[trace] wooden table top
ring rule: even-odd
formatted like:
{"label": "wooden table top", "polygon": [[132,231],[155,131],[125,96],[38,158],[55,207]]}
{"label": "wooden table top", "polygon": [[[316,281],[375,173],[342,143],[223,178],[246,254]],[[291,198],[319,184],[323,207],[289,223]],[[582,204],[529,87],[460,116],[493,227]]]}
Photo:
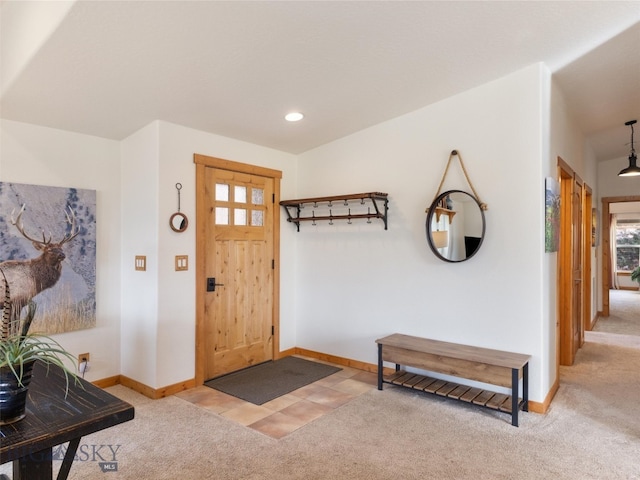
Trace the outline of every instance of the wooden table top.
{"label": "wooden table top", "polygon": [[0,464],[15,460],[19,458],[130,420],[134,419],[134,407],[103,390],[80,378],[81,385],[77,385],[70,379],[68,394],[65,399],[66,380],[61,368],[46,365],[36,362],[28,394],[25,419],[14,423],[0,426]]}

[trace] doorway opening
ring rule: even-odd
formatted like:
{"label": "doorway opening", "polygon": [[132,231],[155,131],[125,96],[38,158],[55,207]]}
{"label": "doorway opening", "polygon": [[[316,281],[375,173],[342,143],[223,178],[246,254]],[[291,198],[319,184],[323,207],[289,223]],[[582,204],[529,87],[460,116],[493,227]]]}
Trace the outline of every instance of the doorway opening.
{"label": "doorway opening", "polygon": [[615,268],[612,264],[611,248],[612,248],[611,216],[612,212],[615,208],[611,205],[618,204],[630,205],[633,203],[640,205],[640,196],[620,196],[618,197],[603,197],[602,200],[602,297],[602,310],[600,316],[605,317],[610,317],[610,291],[613,286],[614,276],[616,273]]}

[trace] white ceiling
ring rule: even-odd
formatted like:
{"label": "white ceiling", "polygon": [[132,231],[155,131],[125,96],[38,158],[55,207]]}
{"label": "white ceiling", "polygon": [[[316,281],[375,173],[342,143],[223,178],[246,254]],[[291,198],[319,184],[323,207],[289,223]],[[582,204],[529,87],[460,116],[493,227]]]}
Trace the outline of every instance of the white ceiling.
{"label": "white ceiling", "polygon": [[[3,118],[121,140],[150,122],[159,119],[293,153],[299,153],[417,109],[538,62],[545,62],[554,73],[585,134],[589,136],[600,160],[628,155],[629,130],[623,122],[640,116],[640,2],[605,1],[492,2],[486,1],[315,1],[167,1],[126,1],[28,2],[11,0],[0,3],[1,27],[0,113]],[[300,109],[307,117],[294,125],[283,120],[284,113]]]}

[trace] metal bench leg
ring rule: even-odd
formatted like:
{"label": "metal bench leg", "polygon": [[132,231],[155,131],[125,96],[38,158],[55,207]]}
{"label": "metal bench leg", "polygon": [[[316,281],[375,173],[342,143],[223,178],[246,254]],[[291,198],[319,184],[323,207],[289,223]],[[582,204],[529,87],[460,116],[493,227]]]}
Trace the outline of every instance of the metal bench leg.
{"label": "metal bench leg", "polygon": [[383,369],[382,350],[382,345],[378,343],[378,390],[383,390]]}
{"label": "metal bench leg", "polygon": [[519,396],[519,369],[513,367],[512,372],[512,425],[517,427],[518,425]]}
{"label": "metal bench leg", "polygon": [[523,411],[528,412],[528,361],[523,367]]}

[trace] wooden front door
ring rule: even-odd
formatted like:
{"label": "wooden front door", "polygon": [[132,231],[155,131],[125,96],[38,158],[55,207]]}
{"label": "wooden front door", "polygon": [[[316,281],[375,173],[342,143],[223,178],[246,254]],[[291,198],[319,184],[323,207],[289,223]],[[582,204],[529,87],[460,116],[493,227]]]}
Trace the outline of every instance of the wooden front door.
{"label": "wooden front door", "polygon": [[[276,197],[280,177],[265,175],[261,169],[231,162],[219,164],[209,161],[213,166],[198,166],[197,173],[198,192],[197,223],[198,228],[197,277],[198,284],[197,357],[196,380],[202,381],[266,361],[274,359],[274,338],[277,314],[275,306],[276,280],[276,245],[275,232],[277,208]],[[225,168],[216,168],[214,164]]]}

